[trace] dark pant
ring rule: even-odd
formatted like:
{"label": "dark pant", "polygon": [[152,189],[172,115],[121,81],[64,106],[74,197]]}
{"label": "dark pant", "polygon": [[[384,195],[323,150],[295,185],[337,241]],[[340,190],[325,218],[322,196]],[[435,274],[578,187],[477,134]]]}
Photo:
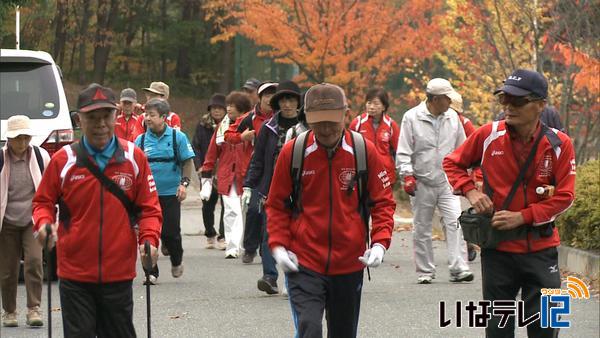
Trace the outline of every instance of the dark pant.
{"label": "dark pant", "polygon": [[119,282],[99,284],[70,281],[61,279],[59,283],[59,290],[61,303],[64,337],[135,337],[136,335],[132,319],[133,308],[132,289],[132,281]]}
{"label": "dark pant", "polygon": [[261,213],[261,205],[260,207],[261,196],[256,190],[252,190],[251,198],[248,207],[246,214],[246,219],[243,242],[244,250],[248,253],[256,253],[256,252],[261,244],[263,223],[263,216]]}
{"label": "dark pant", "polygon": [[324,309],[326,314],[328,337],[356,337],[360,308],[363,277],[363,270],[353,273],[341,275],[329,276],[322,275],[310,270],[300,267],[300,271],[296,273],[286,273],[288,291],[294,322],[298,322],[297,337],[322,337],[322,320]]}
{"label": "dark pant", "polygon": [[[205,236],[209,238],[217,236],[217,239],[224,239],[224,224],[223,222],[224,210],[222,198],[220,198],[216,188],[213,187],[210,197],[208,201],[203,201],[202,208],[202,212],[203,222],[205,229]],[[221,208],[219,226],[219,233],[216,232],[214,226],[214,213],[216,205],[219,200],[221,201]]]}
{"label": "dark pant", "polygon": [[269,276],[276,280],[278,279],[278,271],[276,267],[276,262],[272,255],[272,254],[268,245],[268,233],[266,228],[267,224],[267,220],[265,210],[261,210],[262,224],[262,232],[261,248],[260,252],[262,265],[263,269],[263,276]]}
{"label": "dark pant", "polygon": [[[483,298],[490,301],[499,300],[514,300],[521,289],[521,298],[524,302],[525,319],[540,311],[541,288],[560,288],[561,284],[560,275],[558,268],[558,250],[554,247],[532,253],[522,254],[508,253],[490,249],[483,249],[481,253],[482,280],[483,286]],[[486,337],[514,337],[515,322],[512,315],[503,329],[498,327],[502,316],[492,316],[486,329]],[[528,337],[555,337],[558,333],[558,329],[546,328],[541,328],[539,319],[527,326]]]}
{"label": "dark pant", "polygon": [[[180,227],[181,205],[176,196],[159,196],[159,201],[162,211],[163,221],[161,233],[161,241],[167,248],[172,266],[179,266],[182,262],[183,253],[181,231]],[[159,277],[158,263],[149,274]]]}

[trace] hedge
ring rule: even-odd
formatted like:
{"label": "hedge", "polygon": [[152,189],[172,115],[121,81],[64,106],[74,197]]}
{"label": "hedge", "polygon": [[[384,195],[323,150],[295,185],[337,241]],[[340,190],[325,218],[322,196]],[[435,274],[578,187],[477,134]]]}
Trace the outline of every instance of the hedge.
{"label": "hedge", "polygon": [[600,160],[593,160],[577,168],[576,189],[576,196],[573,206],[556,220],[562,243],[569,246],[587,250],[600,251]]}

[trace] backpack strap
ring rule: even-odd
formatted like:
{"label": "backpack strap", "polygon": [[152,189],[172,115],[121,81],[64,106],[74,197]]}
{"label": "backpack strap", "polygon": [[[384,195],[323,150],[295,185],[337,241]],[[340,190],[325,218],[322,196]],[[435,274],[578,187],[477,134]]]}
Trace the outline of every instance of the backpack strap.
{"label": "backpack strap", "polygon": [[[40,173],[43,174],[44,170],[44,165],[43,158],[39,149],[39,147],[35,146],[33,146],[33,148],[37,163],[40,170]],[[4,150],[0,150],[0,172],[3,168],[4,164]]]}
{"label": "backpack strap", "polygon": [[39,147],[35,146],[33,146],[33,148],[36,158],[38,166],[40,170],[40,172],[42,175],[44,171],[44,167],[43,158],[40,151]]}
{"label": "backpack strap", "polygon": [[296,218],[303,210],[301,202],[301,181],[304,158],[304,152],[307,142],[309,131],[307,130],[297,136],[294,140],[291,171],[292,183],[292,193],[290,197],[289,206],[292,210],[292,217]]}
{"label": "backpack strap", "polygon": [[144,132],[141,137],[140,143],[140,147],[143,152],[145,148],[144,144],[145,146],[145,137],[146,133]]}

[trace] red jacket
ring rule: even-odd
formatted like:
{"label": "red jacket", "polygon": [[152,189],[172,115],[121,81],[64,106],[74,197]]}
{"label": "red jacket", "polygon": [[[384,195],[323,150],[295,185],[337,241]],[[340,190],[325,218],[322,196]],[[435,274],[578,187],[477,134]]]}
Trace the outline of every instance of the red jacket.
{"label": "red jacket", "polygon": [[[292,191],[291,162],[294,142],[289,142],[284,145],[277,161],[270,189],[266,203],[267,225],[270,249],[282,246],[296,254],[300,265],[321,274],[330,275],[346,274],[358,271],[365,267],[357,259],[363,255],[365,248],[366,228],[358,211],[358,194],[355,188],[352,193],[348,193],[348,185],[355,173],[355,162],[350,131],[345,131],[344,139],[330,161],[326,150],[317,144],[312,132],[308,135],[303,167],[302,188],[301,193],[303,210],[295,220],[291,218],[292,211],[286,206]],[[393,218],[395,207],[390,180],[373,144],[367,140],[368,191],[373,204],[371,211],[372,224],[371,241],[389,248],[394,223]]]}
{"label": "red jacket", "polygon": [[466,117],[460,113],[457,112],[459,119],[462,122],[464,131],[467,138],[472,134],[473,134],[476,129],[471,121]]}
{"label": "red jacket", "polygon": [[374,129],[373,122],[373,118],[366,113],[363,114],[356,117],[351,123],[349,129],[359,132],[368,140],[374,143],[378,152],[379,153],[393,185],[396,179],[395,170],[395,157],[400,133],[400,129],[397,123],[390,117],[384,113],[377,130]]}
{"label": "red jacket", "polygon": [[134,142],[138,135],[144,133],[143,127],[141,124],[137,115],[133,115],[127,120],[122,110],[117,117],[115,123],[115,135],[120,138],[124,139],[128,141]]}
{"label": "red jacket", "polygon": [[[201,170],[202,177],[209,178],[213,176],[215,166],[217,166],[217,189],[219,194],[228,196],[233,182],[235,181],[237,193],[241,195],[243,188],[243,182],[252,154],[252,145],[248,142],[244,142],[233,144],[226,141],[217,146],[216,142],[216,131],[212,136]],[[240,115],[236,122],[242,117]]]}
{"label": "red jacket", "polygon": [[162,217],[154,180],[144,153],[132,143],[119,139],[117,149],[104,170],[104,174],[119,184],[125,191],[127,195],[142,211],[138,222],[139,230],[139,241],[131,226],[127,212],[121,202],[105,188],[101,184],[85,167],[79,165],[71,146],[65,146],[54,155],[46,170],[33,200],[34,233],[39,231],[41,224],[56,223],[56,204],[61,205],[57,248],[58,276],[63,279],[94,283],[124,281],[134,279],[136,274],[136,261],[138,254],[138,245],[148,240],[157,248],[161,231]]}
{"label": "red jacket", "polygon": [[263,123],[268,120],[273,116],[272,112],[268,114],[261,113],[259,104],[257,104],[253,110],[242,115],[232,124],[230,125],[228,130],[225,133],[224,140],[232,144],[236,144],[242,142],[241,137],[241,132],[247,129],[255,130],[257,137]]}
{"label": "red jacket", "polygon": [[[574,199],[575,173],[575,156],[570,138],[566,134],[550,128],[538,145],[537,152],[530,167],[532,174],[525,184],[517,190],[508,210],[521,212],[526,224],[541,225],[552,221],[571,206]],[[494,192],[492,200],[496,210],[500,209],[518,175],[520,169],[513,151],[512,142],[504,121],[497,121],[481,127],[458,148],[444,159],[443,165],[450,183],[456,192],[465,193],[476,188],[466,169],[477,163],[481,164],[491,187]],[[521,253],[537,251],[560,244],[558,232],[555,228],[551,237],[534,238],[532,232],[527,240],[502,241],[498,246],[497,250],[516,253]],[[535,191],[536,187],[553,184],[555,188],[554,196],[543,200]]]}

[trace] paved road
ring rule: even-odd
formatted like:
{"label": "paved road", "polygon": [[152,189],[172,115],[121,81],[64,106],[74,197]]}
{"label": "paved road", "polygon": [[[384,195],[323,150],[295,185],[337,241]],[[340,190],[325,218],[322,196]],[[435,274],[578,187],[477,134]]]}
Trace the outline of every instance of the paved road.
{"label": "paved road", "polygon": [[[292,337],[293,331],[288,300],[282,296],[268,296],[256,289],[256,280],[261,276],[261,266],[258,259],[253,265],[243,265],[240,260],[225,260],[223,251],[204,249],[205,237],[186,235],[184,239],[184,253],[185,272],[182,278],[175,280],[169,274],[170,264],[167,257],[161,257],[159,263],[162,273],[158,285],[152,287],[153,337]],[[444,242],[434,242],[438,276],[432,285],[417,285],[412,260],[410,232],[394,233],[392,245],[382,266],[371,271],[372,279],[364,284],[359,333],[360,337],[483,337],[483,329],[451,328],[439,328],[439,301],[444,300],[452,304],[457,300],[477,300],[481,298],[481,286],[479,258],[470,265],[477,277],[473,283],[451,284],[444,259]],[[592,300],[577,300],[572,303],[572,312],[569,316],[573,328],[561,331],[561,337],[599,337],[599,303],[597,298]],[[140,268],[133,288],[135,304],[134,313],[136,328],[139,336],[146,336],[145,288],[142,284],[142,274]],[[191,203],[183,211],[183,233],[198,233],[201,225],[200,210],[192,207],[197,203]],[[45,337],[47,328],[39,330],[24,327],[24,313],[19,316],[22,326],[16,329],[2,328],[0,337]],[[62,333],[57,286],[53,285],[53,304],[57,309],[53,312],[54,336],[61,337]],[[25,307],[24,286],[19,286],[19,310]],[[525,336],[525,331],[520,329],[517,336]],[[449,309],[448,316],[455,312]],[[44,287],[44,309],[46,296]]]}

